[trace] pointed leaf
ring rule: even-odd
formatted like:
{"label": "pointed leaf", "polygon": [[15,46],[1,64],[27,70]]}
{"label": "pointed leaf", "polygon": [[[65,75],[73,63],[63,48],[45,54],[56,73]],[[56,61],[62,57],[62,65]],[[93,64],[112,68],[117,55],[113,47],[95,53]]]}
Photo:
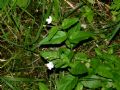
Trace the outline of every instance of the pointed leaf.
{"label": "pointed leaf", "polygon": [[83,84],[79,82],[78,83],[75,89],[76,90],[83,90]]}
{"label": "pointed leaf", "polygon": [[74,53],[73,52],[73,51],[67,48],[60,48],[59,51],[60,56],[62,59],[62,55],[68,57],[70,59],[72,59]]}
{"label": "pointed leaf", "polygon": [[48,85],[43,84],[45,83],[39,82],[39,90],[49,90],[47,86]]}
{"label": "pointed leaf", "polygon": [[66,46],[71,49],[76,46],[74,45],[76,44],[69,43],[71,42],[67,39],[65,42]]}
{"label": "pointed leaf", "polygon": [[54,64],[55,62],[55,67],[58,68],[66,68],[69,64],[74,54],[70,49],[64,48],[60,48],[59,51],[59,55],[60,59],[59,60],[55,60],[55,61]]}
{"label": "pointed leaf", "polygon": [[55,51],[41,51],[40,54],[43,58],[47,60],[52,60],[60,58],[59,57],[59,53],[58,52],[54,50]]}
{"label": "pointed leaf", "polygon": [[87,19],[90,24],[93,20],[94,14],[94,13],[92,9],[90,7],[86,6],[85,9],[86,13],[84,15]]}
{"label": "pointed leaf", "polygon": [[85,80],[81,82],[85,87],[92,88],[98,88],[102,86],[101,78],[95,75],[93,75],[89,77],[86,78],[92,78],[89,80],[90,79],[86,80]]}
{"label": "pointed leaf", "polygon": [[98,56],[102,56],[102,53],[100,49],[99,48],[95,48],[95,51]]}
{"label": "pointed leaf", "polygon": [[73,89],[77,83],[78,79],[78,78],[71,75],[65,75],[67,76],[63,76],[58,82],[57,80],[57,90],[73,90]]}
{"label": "pointed leaf", "polygon": [[91,37],[92,35],[93,37],[93,34],[89,32],[79,31],[80,30],[74,31],[76,30],[72,30],[68,32],[68,36],[70,37],[68,37],[70,42],[73,43],[78,44],[80,41],[85,40]]}
{"label": "pointed leaf", "polygon": [[71,74],[72,73],[74,75],[76,75],[83,74],[87,72],[87,69],[85,65],[80,63],[81,62],[76,62],[74,63],[73,63],[70,65],[71,69],[69,70]]}
{"label": "pointed leaf", "polygon": [[48,40],[50,40],[54,37],[52,36],[56,36],[55,35],[59,29],[58,27],[53,27],[49,30],[48,35],[49,36],[45,37],[42,41],[40,41],[39,45],[46,44],[50,41]]}
{"label": "pointed leaf", "polygon": [[85,61],[89,60],[86,58],[88,57],[85,53],[81,52],[77,52],[74,57],[75,57],[75,60]]}
{"label": "pointed leaf", "polygon": [[60,59],[57,59],[53,61],[55,65],[55,68],[60,68],[65,67],[66,69],[66,62],[65,62]]}
{"label": "pointed leaf", "polygon": [[112,78],[113,76],[111,70],[111,68],[106,65],[101,65],[103,64],[99,65],[96,69],[96,73],[99,75],[104,76],[102,77]]}
{"label": "pointed leaf", "polygon": [[70,27],[79,21],[79,19],[77,18],[71,18],[67,19],[64,19],[62,23],[62,28],[65,29],[69,28]]}
{"label": "pointed leaf", "polygon": [[66,32],[62,31],[58,31],[55,35],[48,43],[49,44],[60,44],[64,41],[66,40],[67,36]]}

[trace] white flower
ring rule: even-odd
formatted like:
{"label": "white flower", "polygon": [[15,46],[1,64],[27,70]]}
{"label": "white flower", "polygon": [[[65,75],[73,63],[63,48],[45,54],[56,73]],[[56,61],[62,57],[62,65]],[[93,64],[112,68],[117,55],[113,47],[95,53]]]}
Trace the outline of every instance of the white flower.
{"label": "white flower", "polygon": [[81,27],[85,29],[86,27],[87,29],[87,25],[85,24],[81,24]]}
{"label": "white flower", "polygon": [[48,62],[50,63],[45,64],[50,71],[53,67],[54,69],[54,65],[53,62]]}
{"label": "white flower", "polygon": [[49,25],[52,21],[52,17],[50,15],[49,18],[46,19],[46,21]]}

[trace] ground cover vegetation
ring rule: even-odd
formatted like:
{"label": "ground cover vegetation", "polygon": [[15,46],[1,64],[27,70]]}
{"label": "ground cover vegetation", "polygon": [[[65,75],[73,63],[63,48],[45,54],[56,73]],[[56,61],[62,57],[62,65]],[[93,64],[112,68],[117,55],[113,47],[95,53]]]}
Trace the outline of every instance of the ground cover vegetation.
{"label": "ground cover vegetation", "polygon": [[120,32],[120,0],[58,0],[0,0],[0,90],[120,90]]}

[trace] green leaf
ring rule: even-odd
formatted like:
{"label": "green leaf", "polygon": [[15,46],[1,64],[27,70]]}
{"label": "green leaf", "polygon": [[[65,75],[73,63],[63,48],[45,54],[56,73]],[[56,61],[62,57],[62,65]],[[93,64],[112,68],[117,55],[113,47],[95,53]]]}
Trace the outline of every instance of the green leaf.
{"label": "green leaf", "polygon": [[85,65],[80,62],[75,61],[77,62],[73,63],[70,64],[71,69],[69,70],[71,74],[72,73],[74,75],[76,75],[83,74],[87,72],[87,67],[86,69]]}
{"label": "green leaf", "polygon": [[112,47],[108,49],[108,54],[113,54],[113,48]]}
{"label": "green leaf", "polygon": [[120,71],[119,70],[115,71],[114,69],[113,74],[114,77],[113,78],[114,83],[113,81],[113,86],[117,89],[115,90],[120,90]]}
{"label": "green leaf", "polygon": [[47,86],[48,85],[43,84],[45,83],[39,82],[39,90],[49,90]]}
{"label": "green leaf", "polygon": [[66,46],[71,49],[76,46],[74,45],[76,44],[69,43],[71,42],[67,39],[65,42]]}
{"label": "green leaf", "polygon": [[91,23],[93,20],[93,12],[90,12],[87,17],[89,23]]}
{"label": "green leaf", "polygon": [[54,61],[56,69],[57,68],[66,68],[69,64],[74,54],[70,49],[64,48],[60,48],[59,50],[59,54],[60,58],[61,59],[57,60]]}
{"label": "green leaf", "polygon": [[110,4],[112,5],[109,7],[115,11],[119,10],[120,8],[120,0],[112,0],[114,1]]}
{"label": "green leaf", "polygon": [[[93,75],[88,77],[87,76],[88,80],[81,81],[81,82],[85,87],[92,88],[98,88],[102,86],[101,77],[95,76],[97,75]],[[90,78],[91,78],[91,79],[90,80]]]}
{"label": "green leaf", "polygon": [[31,0],[16,0],[16,4],[20,7],[23,8],[27,8],[30,3]]}
{"label": "green leaf", "polygon": [[60,47],[59,52],[61,59],[63,54],[64,57],[64,55],[70,59],[72,59],[74,53],[72,53],[74,52],[67,48],[61,48]]}
{"label": "green leaf", "polygon": [[57,90],[73,90],[73,89],[76,85],[78,81],[78,78],[71,75],[65,75],[67,76],[63,76],[60,80],[57,81]]}
{"label": "green leaf", "polygon": [[84,15],[87,19],[90,24],[93,20],[94,14],[94,13],[92,9],[90,7],[86,6],[85,9],[86,13]]}
{"label": "green leaf", "polygon": [[73,27],[70,28],[70,30],[75,30],[76,31],[81,30],[81,26],[80,23],[76,23]]}
{"label": "green leaf", "polygon": [[77,18],[67,18],[69,19],[64,19],[62,23],[62,28],[65,29],[69,28],[73,25],[79,21],[79,19]]}
{"label": "green leaf", "polygon": [[55,35],[59,29],[59,28],[55,26],[56,27],[53,27],[49,30],[48,35],[48,36],[44,38],[44,39],[40,41],[39,45],[45,44],[49,43],[47,42],[53,38],[54,35],[55,37]]}
{"label": "green leaf", "polygon": [[95,75],[93,75],[86,78],[92,78],[87,80],[81,81],[81,82],[85,87],[92,88],[98,88],[102,86],[101,78]]}
{"label": "green leaf", "polygon": [[112,69],[106,65],[102,64],[100,64],[96,69],[96,71],[95,72],[99,75],[104,77],[111,78],[113,77],[112,73]]}
{"label": "green leaf", "polygon": [[102,53],[100,49],[99,48],[95,48],[95,51],[98,56],[102,56]]}
{"label": "green leaf", "polygon": [[117,72],[117,70],[112,71],[112,73],[114,77],[113,76],[114,81],[120,82],[120,73],[119,68]]}
{"label": "green leaf", "polygon": [[52,51],[48,50],[50,51],[46,50],[48,51],[43,50],[45,51],[41,51],[40,54],[43,58],[47,60],[51,60],[58,59],[59,58],[59,54],[58,51],[54,51],[56,50]]}
{"label": "green leaf", "polygon": [[83,84],[79,82],[78,83],[75,89],[76,90],[83,90]]}
{"label": "green leaf", "polygon": [[58,31],[55,35],[48,43],[49,44],[60,44],[64,41],[65,41],[67,37],[67,33],[63,31]]}
{"label": "green leaf", "polygon": [[[103,52],[104,53],[100,56],[99,57],[103,60],[108,62],[105,63],[109,63],[113,64],[114,63],[115,64],[119,63],[120,64],[119,60],[117,59],[119,59],[118,56],[114,55],[116,54],[112,55],[108,54],[108,51],[107,53]],[[115,63],[115,62],[116,62],[117,63]]]}
{"label": "green leaf", "polygon": [[65,41],[67,37],[67,33],[63,31],[57,31],[60,29],[58,27],[54,27],[48,32],[48,36],[39,43],[39,45],[43,45],[52,44],[60,44],[64,41]]}
{"label": "green leaf", "polygon": [[101,63],[100,59],[99,59],[95,57],[93,58],[92,58],[90,63],[92,68],[95,70],[96,70],[96,68],[100,65],[98,64],[102,64]]}
{"label": "green leaf", "polygon": [[114,86],[116,89],[116,90],[120,90],[120,82],[116,82],[115,81]]}
{"label": "green leaf", "polygon": [[71,27],[69,31],[68,32],[68,38],[65,43],[66,43],[66,45],[67,47],[72,49],[73,48],[77,45],[75,43],[71,43],[69,39],[70,35],[73,35],[73,32],[78,32],[78,34],[81,28],[80,23],[77,23],[75,26]]}
{"label": "green leaf", "polygon": [[52,62],[55,64],[55,68],[66,68],[68,65],[68,63],[60,59],[57,59]]}
{"label": "green leaf", "polygon": [[81,52],[77,52],[74,57],[75,57],[75,60],[85,61],[89,60],[86,58],[88,57],[85,53]]}
{"label": "green leaf", "polygon": [[72,43],[77,44],[81,41],[85,40],[91,37],[92,35],[93,37],[93,34],[89,32],[86,32],[77,30],[77,31],[72,29],[72,30],[69,31],[68,34],[69,41]]}

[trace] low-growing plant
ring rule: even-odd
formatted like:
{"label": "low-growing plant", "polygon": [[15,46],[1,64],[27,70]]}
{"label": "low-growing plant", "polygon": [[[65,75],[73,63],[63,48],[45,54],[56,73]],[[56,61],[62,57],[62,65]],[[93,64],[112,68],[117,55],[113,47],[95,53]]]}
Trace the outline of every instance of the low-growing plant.
{"label": "low-growing plant", "polygon": [[[74,90],[72,89],[79,90],[83,90],[84,87],[94,89],[110,89],[115,88],[118,90],[120,89],[119,86],[119,78],[118,80],[119,74],[119,65],[120,61],[119,60],[120,58],[113,53],[113,48],[108,49],[108,51],[102,51],[98,48],[95,49],[95,51],[96,55],[94,57],[90,58],[83,52],[78,51],[74,51],[74,49],[78,43],[79,43],[82,41],[94,36],[95,35],[89,32],[81,31],[80,23],[78,22],[76,21],[79,19],[74,18],[68,19],[63,20],[62,24],[63,25],[58,27],[61,29],[59,29],[55,26],[50,29],[47,36],[39,43],[40,46],[45,45],[61,44],[63,42],[64,45],[55,49],[49,49],[41,51],[40,54],[43,58],[49,62],[52,62],[54,65],[54,71],[63,72],[63,75],[59,75],[61,76],[55,81],[57,90]],[[61,35],[57,34],[57,32],[61,32],[60,31],[64,33]],[[74,26],[71,26],[75,24],[74,23],[79,23]],[[63,30],[68,29],[66,32]],[[61,68],[62,70],[62,71],[60,70]]]}
{"label": "low-growing plant", "polygon": [[[107,4],[104,2],[97,0],[77,0],[73,1],[63,0],[0,0],[0,16],[1,20],[0,25],[0,44],[1,42],[0,49],[0,70],[0,89],[9,90],[62,90],[115,90],[120,90],[120,63],[119,50],[117,51],[119,48],[118,41],[119,43],[119,35],[118,35],[120,27],[119,22],[119,0],[111,2],[111,4]],[[109,11],[111,13],[106,13]],[[108,16],[110,18],[105,18]]]}

